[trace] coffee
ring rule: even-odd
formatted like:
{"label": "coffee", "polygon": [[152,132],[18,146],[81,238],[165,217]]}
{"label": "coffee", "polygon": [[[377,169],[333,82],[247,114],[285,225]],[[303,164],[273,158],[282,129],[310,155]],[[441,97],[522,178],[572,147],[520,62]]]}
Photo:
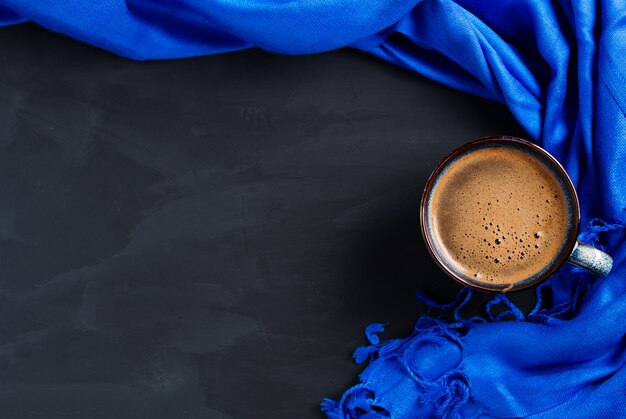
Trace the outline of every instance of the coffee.
{"label": "coffee", "polygon": [[439,255],[449,269],[473,282],[483,282],[492,286],[498,284],[513,284],[531,280],[539,276],[559,258],[571,232],[573,221],[571,197],[567,193],[561,181],[547,164],[529,150],[513,145],[478,147],[455,158],[437,177],[427,202],[427,219],[430,238]]}

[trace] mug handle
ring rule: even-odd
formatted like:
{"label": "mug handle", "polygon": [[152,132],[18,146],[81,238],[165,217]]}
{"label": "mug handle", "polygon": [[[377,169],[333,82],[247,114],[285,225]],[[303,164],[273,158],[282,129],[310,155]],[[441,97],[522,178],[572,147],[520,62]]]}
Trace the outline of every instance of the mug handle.
{"label": "mug handle", "polygon": [[577,241],[569,257],[568,262],[585,269],[596,276],[603,277],[607,276],[611,271],[613,263],[613,259],[608,254],[589,245],[581,241]]}

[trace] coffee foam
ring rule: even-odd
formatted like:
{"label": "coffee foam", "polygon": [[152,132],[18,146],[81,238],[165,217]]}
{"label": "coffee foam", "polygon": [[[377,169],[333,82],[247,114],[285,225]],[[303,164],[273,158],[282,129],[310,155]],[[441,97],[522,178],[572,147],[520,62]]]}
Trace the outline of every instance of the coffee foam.
{"label": "coffee foam", "polygon": [[571,206],[560,181],[544,163],[527,153],[512,147],[504,146],[477,149],[459,157],[439,176],[433,189],[428,204],[428,219],[433,240],[439,253],[449,264],[453,270],[475,281],[491,284],[512,284],[527,280],[539,274],[558,257],[568,236],[571,225]]}

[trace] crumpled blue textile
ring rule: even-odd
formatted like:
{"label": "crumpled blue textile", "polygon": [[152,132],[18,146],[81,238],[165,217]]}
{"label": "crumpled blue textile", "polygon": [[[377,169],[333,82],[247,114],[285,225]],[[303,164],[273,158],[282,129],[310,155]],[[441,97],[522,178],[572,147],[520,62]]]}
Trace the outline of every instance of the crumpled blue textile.
{"label": "crumpled blue textile", "polygon": [[[450,304],[442,305],[419,296],[430,305],[452,314],[455,320],[449,323],[430,315],[419,319],[410,337],[382,342],[378,335],[385,327],[374,323],[365,331],[370,344],[355,351],[356,362],[368,364],[355,387],[348,389],[340,401],[324,400],[323,409],[329,418],[516,417],[556,418],[626,417],[626,247],[623,243],[626,200],[626,9],[625,0],[501,0],[493,3],[479,0],[306,0],[295,1],[243,0],[0,0],[0,25],[30,21],[135,60],[186,57],[256,47],[280,53],[296,54],[326,51],[344,46],[353,46],[455,88],[506,104],[531,137],[563,162],[578,189],[582,208],[582,238],[608,250],[615,259],[614,271],[605,279],[595,279],[575,269],[565,268],[550,281],[537,288],[537,306],[528,314],[523,313],[503,295],[494,297],[485,316],[466,319],[459,312],[472,295],[468,289]],[[551,303],[543,303],[542,294],[550,288]]]}

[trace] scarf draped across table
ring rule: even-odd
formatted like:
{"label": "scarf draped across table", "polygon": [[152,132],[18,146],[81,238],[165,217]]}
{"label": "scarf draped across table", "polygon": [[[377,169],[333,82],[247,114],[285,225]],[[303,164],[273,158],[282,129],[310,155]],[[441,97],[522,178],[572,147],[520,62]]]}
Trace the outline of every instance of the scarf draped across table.
{"label": "scarf draped across table", "polygon": [[[626,343],[626,249],[622,222],[626,203],[626,4],[623,0],[504,0],[493,2],[474,0],[323,0],[278,1],[262,0],[54,0],[0,0],[0,24],[8,25],[28,21],[132,59],[165,59],[204,55],[255,47],[278,53],[299,54],[322,52],[350,45],[452,87],[505,104],[532,138],[563,163],[579,191],[582,213],[582,239],[605,249],[615,258],[614,271],[605,279],[594,279],[575,269],[566,268],[537,290],[538,305],[526,316],[504,296],[497,296],[489,303],[486,318],[463,318],[458,312],[472,295],[465,289],[452,304],[439,305],[422,296],[429,304],[454,313],[455,321],[449,322],[426,316],[419,319],[411,337],[382,342],[377,335],[384,327],[375,323],[365,330],[370,344],[355,351],[356,362],[369,364],[360,376],[361,383],[346,391],[340,401],[325,400],[322,407],[329,418],[509,417],[626,417]],[[544,306],[540,299],[546,287],[550,287],[552,303]],[[495,316],[489,309],[501,305],[506,311]]]}

